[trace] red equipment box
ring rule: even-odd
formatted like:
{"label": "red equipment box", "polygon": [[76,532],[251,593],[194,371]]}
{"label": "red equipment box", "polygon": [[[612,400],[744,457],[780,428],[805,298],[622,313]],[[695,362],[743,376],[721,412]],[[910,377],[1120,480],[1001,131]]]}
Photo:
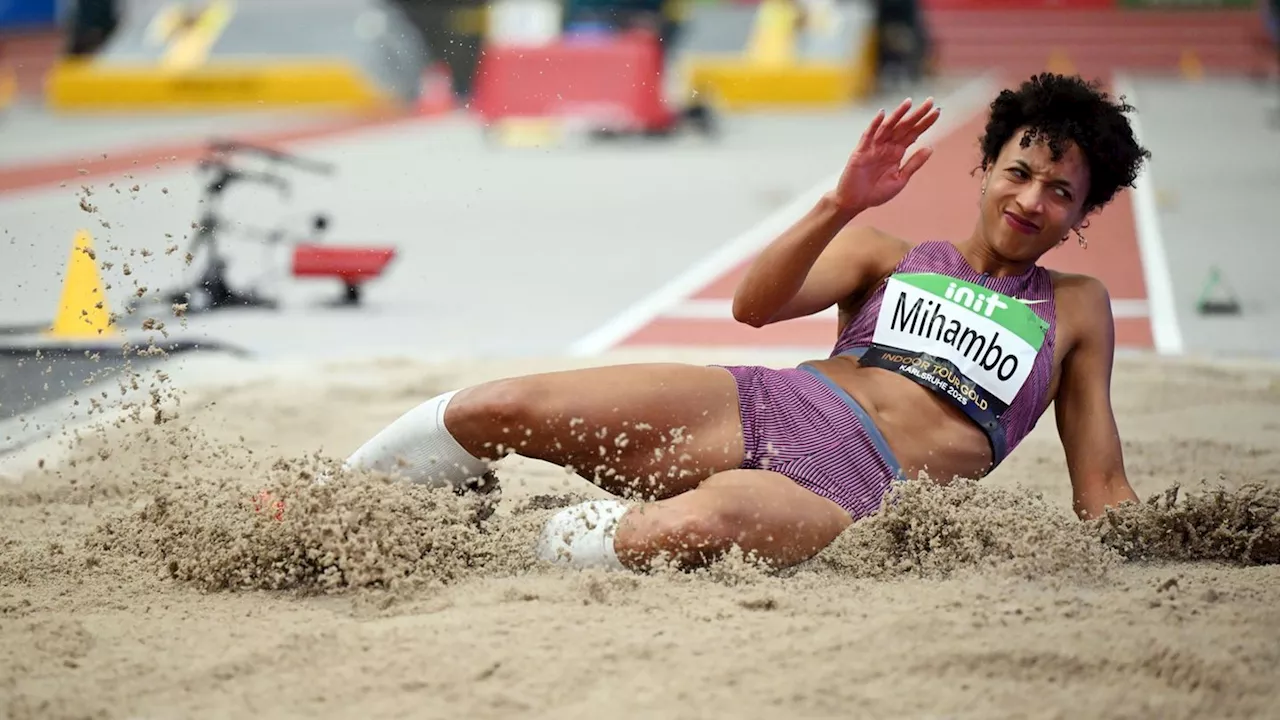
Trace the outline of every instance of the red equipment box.
{"label": "red equipment box", "polygon": [[525,47],[496,47],[485,50],[477,66],[471,108],[487,123],[509,118],[586,119],[612,129],[650,130],[664,128],[674,121],[674,115],[662,98],[663,64],[658,38],[652,33],[641,29],[615,35],[567,37],[547,46]]}

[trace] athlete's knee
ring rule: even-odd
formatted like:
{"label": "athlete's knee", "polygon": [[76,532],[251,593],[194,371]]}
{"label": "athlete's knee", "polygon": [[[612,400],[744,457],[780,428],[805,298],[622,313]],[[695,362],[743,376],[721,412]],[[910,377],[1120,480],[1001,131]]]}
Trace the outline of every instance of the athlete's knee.
{"label": "athlete's knee", "polygon": [[740,518],[729,508],[697,503],[674,502],[650,504],[633,509],[620,525],[616,545],[619,557],[633,558],[642,563],[665,557],[683,565],[698,565],[708,563],[731,548],[737,538]]}
{"label": "athlete's knee", "polygon": [[534,378],[512,378],[485,383],[460,390],[446,410],[443,423],[458,438],[482,438],[486,441],[501,441],[503,434],[513,441],[532,432],[542,422],[551,397]]}

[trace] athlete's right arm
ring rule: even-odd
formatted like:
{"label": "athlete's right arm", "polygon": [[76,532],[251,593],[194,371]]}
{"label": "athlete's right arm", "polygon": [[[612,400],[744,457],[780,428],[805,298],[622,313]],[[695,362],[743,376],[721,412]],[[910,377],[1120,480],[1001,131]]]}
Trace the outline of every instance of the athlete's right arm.
{"label": "athlete's right arm", "polygon": [[893,267],[908,247],[906,242],[887,235],[871,227],[851,223],[858,213],[842,208],[829,195],[823,197],[809,212],[759,254],[736,289],[733,304],[733,316],[737,321],[756,327],[818,313],[863,290]]}
{"label": "athlete's right arm", "polygon": [[911,113],[911,100],[904,100],[892,113],[878,112],[861,137],[831,192],[824,195],[810,211],[784,232],[757,257],[734,293],[733,316],[740,322],[756,327],[819,312],[854,294],[886,272],[883,260],[893,254],[893,243],[871,228],[852,226],[851,221],[864,209],[876,207],[895,197],[932,154],[929,148],[919,148],[907,159],[906,152],[939,117],[931,97]]}

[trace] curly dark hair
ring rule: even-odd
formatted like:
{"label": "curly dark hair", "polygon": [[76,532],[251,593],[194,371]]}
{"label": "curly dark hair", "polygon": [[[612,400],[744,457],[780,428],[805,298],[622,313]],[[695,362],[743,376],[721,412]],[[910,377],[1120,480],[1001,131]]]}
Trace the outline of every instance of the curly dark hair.
{"label": "curly dark hair", "polygon": [[1071,143],[1078,146],[1085,158],[1090,172],[1090,184],[1084,202],[1084,213],[1107,205],[1122,187],[1132,187],[1145,159],[1150,159],[1151,152],[1139,145],[1125,114],[1137,110],[1121,97],[1114,101],[1093,82],[1086,82],[1081,77],[1047,73],[1038,74],[1023,82],[1017,90],[1004,89],[990,105],[990,115],[980,142],[982,157],[981,169],[985,171],[995,162],[1001,150],[1017,130],[1024,127],[1028,129],[1020,143],[1025,149],[1036,139],[1047,143],[1054,161],[1058,161]]}

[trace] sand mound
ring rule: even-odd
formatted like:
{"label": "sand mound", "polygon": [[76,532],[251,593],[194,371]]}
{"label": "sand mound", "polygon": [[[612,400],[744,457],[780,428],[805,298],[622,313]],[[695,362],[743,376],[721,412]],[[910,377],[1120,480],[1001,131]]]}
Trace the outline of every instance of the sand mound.
{"label": "sand mound", "polygon": [[1100,543],[1089,527],[1059,513],[1040,497],[1020,488],[994,487],[963,479],[943,486],[922,482],[903,483],[893,490],[881,512],[853,526],[814,561],[822,566],[857,577],[884,577],[907,574],[940,580],[962,572],[990,572],[1027,579],[1053,577],[1075,580],[1103,578],[1114,567],[1119,556]]}
{"label": "sand mound", "polygon": [[366,371],[340,367],[303,380],[257,379],[143,403],[140,411],[62,436],[71,453],[0,486],[0,674],[7,717],[206,715],[495,717],[527,714],[596,717],[603,702],[624,716],[846,716],[852,706],[871,717],[1261,716],[1279,701],[1280,480],[1274,438],[1278,372],[1120,365],[1116,394],[1130,475],[1145,501],[1083,524],[1069,512],[1070,486],[1051,425],[1041,427],[993,478],[941,487],[916,481],[898,486],[879,513],[855,525],[811,562],[785,572],[769,572],[736,555],[703,572],[640,575],[567,572],[535,562],[532,542],[553,509],[600,492],[559,469],[511,457],[500,468],[505,490],[495,512],[481,499],[335,469],[337,459],[410,404],[451,385],[504,372],[502,366],[445,371],[408,364],[382,366],[375,384]]}

